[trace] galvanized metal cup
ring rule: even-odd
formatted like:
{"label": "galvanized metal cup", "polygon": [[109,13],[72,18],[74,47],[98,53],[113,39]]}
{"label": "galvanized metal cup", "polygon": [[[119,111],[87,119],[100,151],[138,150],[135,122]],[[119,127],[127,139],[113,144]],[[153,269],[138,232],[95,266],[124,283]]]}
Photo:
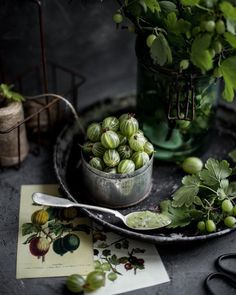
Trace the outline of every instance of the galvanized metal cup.
{"label": "galvanized metal cup", "polygon": [[153,159],[153,155],[150,160],[146,165],[132,173],[126,174],[111,174],[100,171],[90,166],[84,157],[82,152],[81,160],[82,158],[82,166],[83,182],[89,195],[94,202],[102,206],[113,208],[123,208],[131,206],[136,204],[140,202],[146,198],[149,194],[151,190],[152,186],[152,179]]}

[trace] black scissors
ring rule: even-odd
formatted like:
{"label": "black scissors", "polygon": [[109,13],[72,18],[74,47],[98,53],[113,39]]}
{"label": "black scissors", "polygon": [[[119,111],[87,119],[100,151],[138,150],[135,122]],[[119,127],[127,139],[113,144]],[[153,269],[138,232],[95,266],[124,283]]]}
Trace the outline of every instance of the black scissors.
{"label": "black scissors", "polygon": [[236,270],[228,269],[230,268],[225,267],[222,261],[227,259],[228,260],[234,260],[235,262],[235,267],[236,265],[236,253],[227,253],[229,254],[224,254],[218,257],[215,262],[216,268],[220,271],[218,272],[214,272],[209,274],[205,280],[205,286],[209,294],[215,295],[216,294],[213,289],[212,286],[214,285],[213,283],[213,279],[218,279],[222,280],[232,287],[235,288],[235,295],[236,293]]}

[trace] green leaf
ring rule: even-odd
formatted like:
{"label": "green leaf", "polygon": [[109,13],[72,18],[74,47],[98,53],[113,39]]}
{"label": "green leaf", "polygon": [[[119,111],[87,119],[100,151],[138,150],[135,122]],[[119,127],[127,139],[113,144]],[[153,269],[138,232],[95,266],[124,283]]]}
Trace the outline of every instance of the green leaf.
{"label": "green leaf", "polygon": [[173,2],[169,1],[159,1],[159,3],[162,13],[167,13],[165,14],[172,12],[177,12],[177,10],[176,6]]}
{"label": "green leaf", "polygon": [[109,262],[114,265],[118,265],[119,264],[119,260],[118,260],[116,255],[114,254],[110,257]]}
{"label": "green leaf", "polygon": [[226,21],[226,25],[227,31],[234,35],[235,35],[236,23],[236,21],[234,21],[227,19]]}
{"label": "green leaf", "polygon": [[217,192],[218,200],[224,200],[227,196],[226,192],[223,190],[225,189],[219,188],[218,187]]}
{"label": "green leaf", "polygon": [[178,20],[177,25],[178,31],[181,33],[186,33],[190,31],[191,27],[191,23],[181,18],[181,19]]}
{"label": "green leaf", "polygon": [[160,6],[157,0],[144,0],[144,3],[145,1],[147,7],[149,8],[152,13],[159,12],[160,12],[161,8],[160,10]]}
{"label": "green leaf", "polygon": [[22,236],[23,236],[33,233],[38,233],[40,231],[40,227],[36,225],[35,225],[32,223],[24,223],[22,226]]}
{"label": "green leaf", "polygon": [[225,86],[223,93],[223,98],[230,102],[232,102],[234,98],[234,92],[236,89],[236,73],[235,68],[236,70],[236,56],[232,56],[224,60],[221,64],[219,68],[224,80]]}
{"label": "green leaf", "polygon": [[154,63],[156,63],[162,66],[167,63],[172,63],[172,55],[171,50],[168,43],[166,39],[162,33],[158,33],[157,37],[152,44],[150,51],[152,59],[154,60]]}
{"label": "green leaf", "polygon": [[227,42],[234,48],[236,48],[236,36],[228,32],[224,33],[224,36]]}
{"label": "green leaf", "polygon": [[171,228],[182,227],[187,226],[191,221],[191,217],[189,213],[189,209],[184,206],[180,208],[174,208],[170,200],[165,200],[160,203],[161,213],[165,215],[171,219],[171,224],[168,225],[167,228]]}
{"label": "green leaf", "polygon": [[208,159],[203,170],[199,172],[200,177],[204,184],[211,186],[213,186],[219,184],[220,184],[221,180],[226,178],[230,176],[232,172],[232,170],[229,166],[229,163],[225,160],[219,161],[215,159],[211,158],[209,159]]}
{"label": "green leaf", "polygon": [[220,9],[221,10],[223,14],[226,19],[235,20],[236,20],[236,7],[235,7],[230,3],[225,1],[223,2],[219,5]]}
{"label": "green leaf", "polygon": [[225,191],[227,191],[229,186],[229,180],[227,179],[222,179],[220,182],[220,187]]}
{"label": "green leaf", "polygon": [[176,32],[177,22],[177,17],[175,12],[172,12],[168,14],[165,20],[165,23],[169,31],[176,33],[177,31]]}
{"label": "green leaf", "polygon": [[111,250],[106,249],[102,251],[102,255],[106,257],[111,255]]}
{"label": "green leaf", "polygon": [[180,187],[173,195],[173,206],[176,207],[181,207],[184,205],[187,207],[191,206],[193,203],[197,194],[198,194],[199,190],[200,179],[199,178],[197,175],[192,175],[190,176],[185,176],[182,180],[183,186]]}
{"label": "green leaf", "polygon": [[208,49],[211,43],[211,35],[209,34],[204,34],[202,35],[198,35],[194,40],[192,44],[190,57],[193,64],[199,68],[200,68],[203,73],[211,69],[213,65],[213,62],[212,57]]}
{"label": "green leaf", "polygon": [[13,89],[13,85],[9,85],[5,84],[1,83],[3,84],[0,84],[0,93],[3,97],[13,101],[20,102],[25,100],[23,96],[20,94],[11,90],[12,87]]}
{"label": "green leaf", "polygon": [[231,182],[229,185],[227,192],[228,196],[236,196],[236,182]]}
{"label": "green leaf", "polygon": [[229,154],[230,158],[236,163],[236,149],[234,150],[232,150]]}
{"label": "green leaf", "polygon": [[139,0],[139,4],[142,6],[145,13],[147,12],[147,6],[144,0]]}
{"label": "green leaf", "polygon": [[194,199],[194,204],[199,206],[203,206],[203,204],[201,198],[199,196],[195,196]]}
{"label": "green leaf", "polygon": [[186,6],[193,6],[199,3],[201,1],[199,0],[181,0],[181,3]]}
{"label": "green leaf", "polygon": [[22,243],[24,244],[27,244],[31,242],[31,240],[35,238],[37,235],[38,234],[34,234],[30,236],[25,240],[26,241]]}

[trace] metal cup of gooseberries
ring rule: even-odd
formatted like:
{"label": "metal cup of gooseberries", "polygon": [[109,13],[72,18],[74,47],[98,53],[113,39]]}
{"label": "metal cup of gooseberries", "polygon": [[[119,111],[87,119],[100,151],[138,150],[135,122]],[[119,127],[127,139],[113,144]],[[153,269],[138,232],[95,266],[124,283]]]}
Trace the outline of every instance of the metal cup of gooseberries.
{"label": "metal cup of gooseberries", "polygon": [[153,146],[148,140],[139,128],[139,123],[133,114],[125,113],[118,118],[113,116],[105,118],[101,123],[95,122],[89,125],[86,132],[87,140],[82,146],[81,153],[83,182],[87,193],[91,200],[99,205],[114,208],[125,208],[136,204],[142,201],[149,195],[152,185],[153,156],[154,150]]}

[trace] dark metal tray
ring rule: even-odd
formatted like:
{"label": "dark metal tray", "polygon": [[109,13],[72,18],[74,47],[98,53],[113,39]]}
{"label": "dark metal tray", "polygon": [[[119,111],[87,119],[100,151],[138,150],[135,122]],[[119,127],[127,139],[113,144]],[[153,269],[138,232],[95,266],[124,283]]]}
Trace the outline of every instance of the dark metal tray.
{"label": "dark metal tray", "polygon": [[[54,165],[56,174],[61,187],[66,196],[72,200],[87,203],[93,203],[91,199],[87,195],[81,180],[80,169],[80,149],[78,144],[83,142],[78,125],[74,123],[66,126],[60,134],[55,145],[54,158]],[[182,229],[172,230],[162,229],[151,231],[140,232],[130,230],[116,218],[108,214],[82,209],[84,213],[96,221],[113,230],[133,238],[141,239],[155,243],[167,243],[194,242],[221,236],[231,232],[235,229],[225,229],[206,235],[198,235],[194,228],[189,227]],[[154,164],[153,177],[153,186],[149,197],[137,205],[124,209],[120,209],[120,212],[125,215],[132,211],[147,210],[152,210],[158,207],[159,202],[170,197],[172,192],[178,187],[184,174],[181,168],[175,164],[158,162]],[[207,146],[207,151],[202,154],[201,158],[205,160],[210,157],[221,159],[227,159],[230,151],[236,147],[236,142],[235,123],[236,113],[230,109],[220,105],[217,113],[217,117],[214,129],[211,132]],[[109,99],[99,102],[84,110],[81,116],[82,123],[85,127],[90,121],[99,121],[107,115],[135,109],[135,96],[121,98]]]}

